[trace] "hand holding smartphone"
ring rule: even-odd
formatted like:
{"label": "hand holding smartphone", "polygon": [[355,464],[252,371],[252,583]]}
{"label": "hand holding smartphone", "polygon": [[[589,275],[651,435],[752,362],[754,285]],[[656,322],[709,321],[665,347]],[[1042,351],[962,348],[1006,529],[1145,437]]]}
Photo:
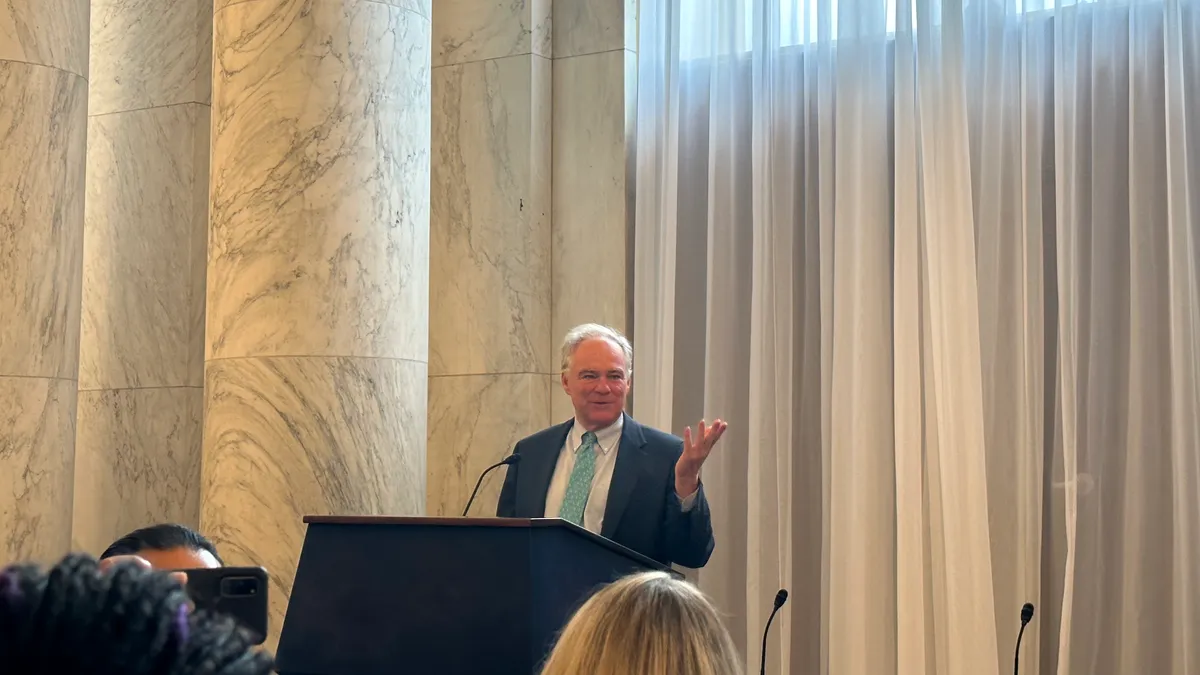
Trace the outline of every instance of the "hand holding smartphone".
{"label": "hand holding smartphone", "polygon": [[182,570],[187,576],[187,591],[196,608],[233,618],[251,637],[255,644],[263,644],[268,630],[268,598],[269,576],[265,569],[260,567],[221,567],[215,568]]}

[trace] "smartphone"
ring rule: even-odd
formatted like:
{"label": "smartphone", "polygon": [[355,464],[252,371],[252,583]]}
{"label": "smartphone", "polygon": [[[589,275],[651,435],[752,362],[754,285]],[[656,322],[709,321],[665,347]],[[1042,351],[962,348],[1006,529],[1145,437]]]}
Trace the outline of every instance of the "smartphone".
{"label": "smartphone", "polygon": [[187,574],[187,591],[196,608],[231,617],[247,632],[256,644],[262,644],[266,637],[268,629],[268,597],[269,577],[265,569],[258,567],[223,567],[219,568],[182,570]]}

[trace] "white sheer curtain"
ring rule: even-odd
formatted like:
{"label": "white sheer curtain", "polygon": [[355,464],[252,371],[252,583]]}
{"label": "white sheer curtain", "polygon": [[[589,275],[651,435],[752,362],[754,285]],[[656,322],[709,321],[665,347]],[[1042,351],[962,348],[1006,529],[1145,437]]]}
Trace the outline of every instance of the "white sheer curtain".
{"label": "white sheer curtain", "polygon": [[702,416],[727,418],[731,428],[704,472],[719,546],[698,582],[719,600],[750,664],[757,669],[762,628],[777,588],[789,587],[792,597],[773,630],[770,673],[987,675],[1009,671],[1023,601],[1039,606],[1023,643],[1023,674],[1200,674],[1200,46],[1198,0],[1101,0],[1076,4],[1037,4],[1013,0],[641,0],[633,334],[639,362],[633,412],[641,421],[677,431]]}

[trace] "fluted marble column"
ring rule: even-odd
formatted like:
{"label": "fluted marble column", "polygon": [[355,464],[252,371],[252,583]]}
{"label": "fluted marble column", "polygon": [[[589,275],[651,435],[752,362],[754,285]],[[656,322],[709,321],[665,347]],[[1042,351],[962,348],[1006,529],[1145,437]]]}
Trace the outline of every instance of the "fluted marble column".
{"label": "fluted marble column", "polygon": [[[552,254],[553,286],[552,331],[558,340],[572,326],[586,322],[600,322],[628,331],[630,268],[627,243],[632,240],[634,179],[632,174],[637,83],[637,0],[556,0],[554,10],[553,55],[553,239]],[[568,397],[557,395],[553,399],[553,419],[568,419],[572,413]]]}
{"label": "fluted marble column", "polygon": [[[431,298],[429,406],[429,514],[459,515],[480,471],[508,454],[514,441],[548,424],[553,364],[550,318],[551,0],[519,0],[503,3],[481,0],[438,0],[434,3],[433,142],[431,236]],[[504,474],[497,472],[483,485],[472,515],[492,515]]]}
{"label": "fluted marble column", "polygon": [[209,102],[211,89],[212,0],[92,0],[90,81],[88,119],[88,166],[73,537],[74,547],[97,554],[114,539],[135,528],[166,521],[198,526],[199,513],[205,275],[208,202]]}
{"label": "fluted marble column", "polygon": [[216,0],[214,20],[210,234],[209,239],[201,525],[232,562],[262,564],[272,573],[272,628],[278,634],[305,530],[300,518],[308,514],[420,514],[424,511],[429,291],[428,287],[431,0]]}
{"label": "fluted marble column", "polygon": [[70,544],[78,356],[86,139],[89,0],[11,0],[0,4],[0,525],[0,562],[30,559],[46,562],[67,552]]}

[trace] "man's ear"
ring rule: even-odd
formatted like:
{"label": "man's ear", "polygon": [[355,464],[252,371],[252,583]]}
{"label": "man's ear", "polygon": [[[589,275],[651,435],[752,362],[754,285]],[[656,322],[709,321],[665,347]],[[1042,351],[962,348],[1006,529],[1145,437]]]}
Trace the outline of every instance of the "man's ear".
{"label": "man's ear", "polygon": [[560,383],[564,391],[569,394],[568,385],[568,377],[565,371],[560,374]]}

